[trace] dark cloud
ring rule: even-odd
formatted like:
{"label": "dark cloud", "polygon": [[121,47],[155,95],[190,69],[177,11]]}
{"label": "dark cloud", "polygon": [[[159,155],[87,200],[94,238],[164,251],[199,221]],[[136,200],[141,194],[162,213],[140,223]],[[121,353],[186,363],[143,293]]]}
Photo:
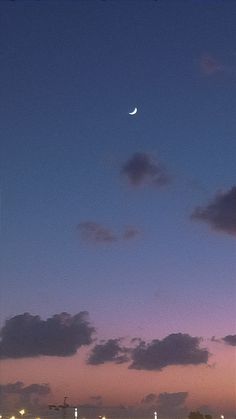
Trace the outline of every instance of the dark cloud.
{"label": "dark cloud", "polygon": [[230,190],[217,194],[213,200],[205,207],[200,207],[196,208],[192,214],[191,218],[197,220],[203,221],[209,224],[211,228],[215,230],[224,232],[228,234],[236,235],[236,187],[232,187]]}
{"label": "dark cloud", "polygon": [[199,346],[201,339],[197,337],[192,337],[187,334],[176,333],[178,334],[171,334],[162,340],[155,339],[150,343],[141,342],[137,347],[132,350],[132,362],[129,368],[141,370],[161,370],[165,367],[172,365],[189,365],[191,364],[196,365],[204,363],[207,363],[209,356],[208,350],[204,348],[202,350]]}
{"label": "dark cloud", "polygon": [[210,76],[220,72],[223,72],[225,69],[224,65],[217,60],[216,58],[209,54],[203,54],[200,59],[200,68],[203,74]]}
{"label": "dark cloud", "polygon": [[34,316],[27,313],[19,315],[7,320],[0,333],[1,338],[0,347],[0,358],[13,358],[34,357],[42,355],[53,356],[69,356],[75,354],[78,348],[84,345],[89,345],[92,341],[92,335],[95,330],[90,324],[88,320],[88,312],[81,312],[73,316],[67,313],[56,314],[44,321],[38,316]]}
{"label": "dark cloud", "polygon": [[117,237],[113,232],[112,230],[97,223],[92,221],[87,221],[79,223],[78,228],[81,234],[81,237],[85,240],[92,243],[109,243],[117,241]]}
{"label": "dark cloud", "polygon": [[226,344],[233,346],[236,346],[236,335],[228,335],[226,336],[222,339]]}
{"label": "dark cloud", "polygon": [[[207,364],[208,360],[210,354],[206,348],[200,348],[201,337],[192,337],[187,334],[177,333],[167,336],[162,340],[154,339],[149,344],[138,338],[132,339],[131,342],[131,347],[124,347],[121,343],[122,339],[110,339],[104,342],[97,344],[92,350],[89,356],[87,363],[93,365],[103,364],[107,362],[122,363],[130,361],[131,362],[129,366],[130,369],[159,371],[168,366],[175,365],[191,365]],[[154,396],[151,394],[147,396],[151,400]],[[150,402],[147,398],[143,403]]]}
{"label": "dark cloud", "polygon": [[128,361],[127,355],[128,349],[124,347],[121,346],[121,339],[109,339],[109,340],[103,343],[97,344],[92,350],[88,359],[88,364],[95,365],[103,364],[107,362],[113,362],[118,364],[123,363]]}
{"label": "dark cloud", "polygon": [[41,403],[42,399],[51,393],[50,385],[46,384],[33,384],[26,386],[22,382],[18,381],[18,382],[0,385],[0,394],[1,406],[5,408],[11,407],[12,408],[22,408],[22,406],[29,408],[32,408],[37,406]]}
{"label": "dark cloud", "polygon": [[127,177],[131,185],[136,186],[146,185],[150,185],[158,187],[168,184],[170,182],[170,178],[166,171],[164,167],[157,162],[149,155],[145,153],[135,153],[122,167],[121,173]]}

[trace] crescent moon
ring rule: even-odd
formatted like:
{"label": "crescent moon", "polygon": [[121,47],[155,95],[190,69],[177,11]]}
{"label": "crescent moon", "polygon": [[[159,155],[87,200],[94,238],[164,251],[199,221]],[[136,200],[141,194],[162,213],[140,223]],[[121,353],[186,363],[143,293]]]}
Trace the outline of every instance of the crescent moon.
{"label": "crescent moon", "polygon": [[138,110],[136,106],[135,109],[131,112],[129,112],[129,115],[135,115],[136,114]]}

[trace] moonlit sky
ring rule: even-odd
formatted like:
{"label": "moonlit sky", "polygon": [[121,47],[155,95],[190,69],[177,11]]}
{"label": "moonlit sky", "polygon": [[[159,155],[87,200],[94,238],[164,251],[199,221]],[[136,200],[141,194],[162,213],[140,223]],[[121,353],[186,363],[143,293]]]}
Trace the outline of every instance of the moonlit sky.
{"label": "moonlit sky", "polygon": [[[47,397],[52,402],[61,402],[65,392],[73,403],[92,403],[95,399],[111,405],[147,406],[143,400],[148,394],[155,394],[157,406],[161,403],[160,394],[188,393],[183,403],[188,411],[203,406],[217,416],[223,412],[230,417],[234,410],[235,368],[234,358],[235,334],[235,277],[236,191],[235,187],[236,115],[236,3],[232,1],[96,0],[20,1],[1,1],[0,7],[1,95],[1,277],[1,328],[8,320],[27,312],[44,320],[66,311],[72,316],[87,310],[96,340],[78,347],[77,353],[66,356],[46,356],[40,353],[19,357],[6,352],[1,363],[1,378],[4,399],[10,397],[5,385],[19,381],[25,385],[48,383],[52,392]],[[125,346],[134,338],[140,338],[147,343],[179,333],[201,338],[199,345],[209,351],[209,359],[192,365],[180,361],[162,368],[135,369],[125,362],[118,363],[107,360],[100,364],[88,365],[87,360],[94,347],[111,339],[124,338]],[[128,115],[137,105],[138,111],[135,116]]]}

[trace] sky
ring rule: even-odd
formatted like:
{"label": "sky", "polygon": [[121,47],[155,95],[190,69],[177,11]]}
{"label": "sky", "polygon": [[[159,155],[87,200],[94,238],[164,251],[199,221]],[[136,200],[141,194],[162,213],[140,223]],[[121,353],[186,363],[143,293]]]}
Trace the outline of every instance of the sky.
{"label": "sky", "polygon": [[[235,355],[236,190],[235,167],[236,137],[236,3],[232,1],[210,0],[2,0],[0,4],[1,102],[0,232],[1,238],[0,356],[1,360],[0,400],[3,414],[26,406],[29,412],[41,412],[50,403],[60,405],[66,395],[70,405],[78,405],[83,416],[106,412],[109,406],[108,416],[152,417],[155,409],[161,419],[186,417],[191,410],[228,418],[235,417],[236,372]],[[137,106],[137,114],[130,114]]]}

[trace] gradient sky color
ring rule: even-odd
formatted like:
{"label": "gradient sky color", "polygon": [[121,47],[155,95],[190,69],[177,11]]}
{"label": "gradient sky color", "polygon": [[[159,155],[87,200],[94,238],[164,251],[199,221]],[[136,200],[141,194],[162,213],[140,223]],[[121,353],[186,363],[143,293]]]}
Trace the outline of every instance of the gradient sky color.
{"label": "gradient sky color", "polygon": [[[217,416],[222,412],[232,418],[234,412],[235,382],[235,276],[236,192],[235,187],[236,113],[236,3],[231,1],[95,0],[22,1],[1,1],[0,7],[1,69],[1,305],[1,328],[6,320],[27,312],[44,320],[57,313],[68,312],[73,316],[82,311],[88,311],[90,321],[96,330],[96,341],[79,349],[77,354],[68,357],[48,356],[25,357],[18,359],[7,357],[1,361],[1,386],[20,381],[26,385],[48,383],[52,392],[47,398],[53,402],[61,402],[66,391],[72,403],[89,403],[100,395],[104,404],[142,407],[141,400],[149,394],[188,392],[186,412],[203,407]],[[199,365],[170,365],[161,371],[134,370],[123,364],[86,365],[86,360],[92,348],[102,340],[125,338],[126,343],[136,337],[148,342],[154,339],[161,340],[174,333],[180,333],[201,338],[200,347],[206,347],[211,354],[207,363]],[[234,343],[226,344],[223,337],[234,335]],[[134,117],[127,114],[137,106],[138,112]],[[161,174],[166,180],[161,184]]]}

